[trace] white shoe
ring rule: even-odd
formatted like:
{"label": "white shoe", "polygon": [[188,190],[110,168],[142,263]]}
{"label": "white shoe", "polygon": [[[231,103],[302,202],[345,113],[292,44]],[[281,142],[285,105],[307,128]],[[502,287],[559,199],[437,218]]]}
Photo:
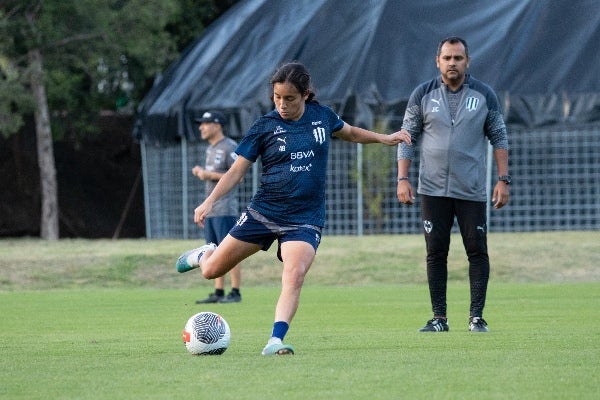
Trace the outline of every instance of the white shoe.
{"label": "white shoe", "polygon": [[265,356],[276,355],[294,355],[294,350],[293,346],[284,344],[280,342],[276,343],[267,344],[263,350],[261,354]]}
{"label": "white shoe", "polygon": [[186,252],[181,255],[178,259],[176,263],[176,268],[179,273],[183,273],[199,267],[199,263],[200,259],[205,252],[209,250],[215,250],[217,246],[213,243],[210,243],[195,249]]}

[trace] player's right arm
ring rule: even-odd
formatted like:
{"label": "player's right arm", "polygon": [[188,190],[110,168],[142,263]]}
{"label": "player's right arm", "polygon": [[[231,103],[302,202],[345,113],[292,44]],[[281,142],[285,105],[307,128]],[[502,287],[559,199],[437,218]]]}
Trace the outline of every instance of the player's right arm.
{"label": "player's right arm", "polygon": [[204,220],[211,210],[214,203],[229,192],[241,181],[252,164],[252,162],[242,156],[239,155],[228,171],[224,173],[211,193],[194,211],[194,222],[198,224],[202,228],[204,225]]}
{"label": "player's right arm", "polygon": [[400,202],[407,205],[413,205],[415,198],[415,193],[412,185],[409,179],[409,170],[413,159],[415,155],[415,148],[423,129],[423,121],[424,119],[421,106],[421,101],[425,93],[425,85],[420,85],[411,94],[405,113],[401,131],[407,132],[411,139],[411,146],[408,146],[404,143],[399,143],[397,151],[398,181],[397,184],[397,197]]}

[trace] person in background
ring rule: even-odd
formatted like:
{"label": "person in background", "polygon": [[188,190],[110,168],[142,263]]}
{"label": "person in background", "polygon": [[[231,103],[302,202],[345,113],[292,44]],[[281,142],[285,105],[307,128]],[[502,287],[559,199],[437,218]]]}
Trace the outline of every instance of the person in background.
{"label": "person in background", "polygon": [[[411,95],[404,115],[402,131],[411,134],[412,143],[421,145],[418,192],[421,196],[421,208],[427,255],[427,273],[433,316],[420,331],[425,332],[449,332],[446,298],[448,270],[447,261],[452,227],[456,216],[469,264],[470,294],[471,299],[468,329],[473,332],[488,332],[487,322],[483,318],[490,268],[487,246],[487,226],[486,222],[487,194],[486,182],[487,142],[491,143],[498,173],[492,196],[493,208],[500,209],[508,203],[511,178],[508,174],[508,145],[507,132],[497,96],[490,87],[466,73],[470,62],[468,46],[463,38],[451,37],[441,41],[438,46],[436,63],[441,75],[418,86]],[[416,147],[400,143],[398,147],[398,172],[397,197],[401,203],[412,204],[415,197],[409,178],[409,169]]]}
{"label": "person in background", "polygon": [[261,185],[234,227],[218,247],[208,245],[182,253],[176,264],[181,269],[200,268],[205,279],[213,279],[225,274],[241,261],[261,250],[268,250],[274,241],[278,242],[277,256],[283,263],[280,294],[275,310],[275,316],[270,338],[262,351],[262,355],[294,355],[294,347],[283,342],[299,304],[300,294],[306,274],[311,267],[321,240],[321,234],[325,221],[325,193],[329,147],[333,136],[354,143],[381,143],[394,146],[402,141],[411,142],[408,133],[381,134],[347,124],[330,108],[316,102],[310,75],[303,64],[294,61],[278,68],[271,79],[271,95],[276,109],[256,120],[242,139],[236,151],[238,156],[232,167],[221,179],[209,197],[194,210],[194,221],[200,224],[204,224],[215,203],[233,189],[251,166],[260,157],[262,165]]}
{"label": "person in background", "polygon": [[[213,111],[203,113],[201,118],[195,120],[199,125],[200,137],[210,143],[207,148],[204,168],[197,165],[192,168],[192,174],[205,183],[205,190],[206,196],[210,195],[220,179],[232,165],[237,157],[235,150],[238,144],[233,140],[225,136],[223,128],[227,121],[223,114]],[[232,191],[215,203],[210,213],[204,221],[204,232],[207,243],[219,244],[235,224],[239,211],[239,205],[237,193]],[[225,276],[216,278],[214,284],[215,291],[209,294],[207,298],[195,301],[197,304],[210,303],[231,303],[240,302],[242,298],[240,290],[241,282],[241,266],[238,264],[230,270],[231,291],[225,296]]]}

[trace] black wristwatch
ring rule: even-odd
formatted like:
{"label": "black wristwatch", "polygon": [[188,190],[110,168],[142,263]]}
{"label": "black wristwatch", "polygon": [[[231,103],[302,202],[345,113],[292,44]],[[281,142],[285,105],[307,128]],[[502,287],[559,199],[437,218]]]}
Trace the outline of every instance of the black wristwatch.
{"label": "black wristwatch", "polygon": [[503,176],[499,176],[498,179],[499,181],[503,181],[505,184],[510,185],[512,182],[512,177],[509,175],[501,175]]}

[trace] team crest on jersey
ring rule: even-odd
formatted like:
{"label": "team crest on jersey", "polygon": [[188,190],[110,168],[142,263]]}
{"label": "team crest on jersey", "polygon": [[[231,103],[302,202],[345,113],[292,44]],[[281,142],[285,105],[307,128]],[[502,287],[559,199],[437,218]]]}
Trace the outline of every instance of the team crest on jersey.
{"label": "team crest on jersey", "polygon": [[326,137],[326,133],[325,129],[321,127],[318,127],[313,129],[313,134],[317,143],[321,144],[324,142],[325,142]]}
{"label": "team crest on jersey", "polygon": [[476,97],[467,97],[465,105],[467,110],[470,111],[476,111],[479,103],[479,99]]}
{"label": "team crest on jersey", "polygon": [[222,155],[223,157],[222,151],[218,151],[216,155],[214,160],[215,164],[220,164],[222,161]]}
{"label": "team crest on jersey", "polygon": [[274,135],[283,134],[281,133],[286,133],[287,131],[283,128],[281,126],[277,126],[275,130],[273,132]]}

